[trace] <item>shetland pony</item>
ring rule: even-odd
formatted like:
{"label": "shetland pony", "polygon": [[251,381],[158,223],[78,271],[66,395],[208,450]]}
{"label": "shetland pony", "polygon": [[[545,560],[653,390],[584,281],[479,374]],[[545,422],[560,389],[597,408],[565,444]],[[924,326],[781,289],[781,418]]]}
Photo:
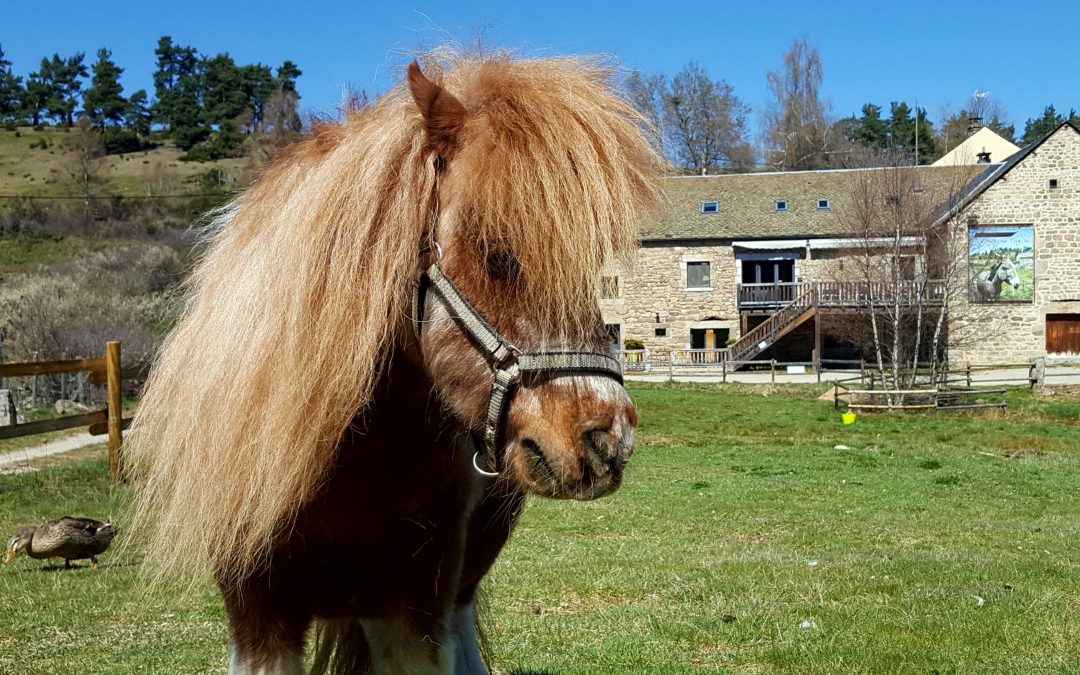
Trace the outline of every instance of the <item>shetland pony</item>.
{"label": "shetland pony", "polygon": [[301,672],[305,639],[314,624],[314,672],[487,673],[475,630],[475,590],[508,538],[527,492],[557,498],[594,499],[616,490],[633,445],[636,414],[609,356],[596,293],[602,265],[636,246],[637,223],[654,201],[659,157],[643,132],[643,119],[610,90],[610,71],[592,61],[567,58],[530,60],[446,55],[409,66],[407,81],[339,124],[320,124],[217,217],[209,249],[189,280],[187,304],[149,378],[127,448],[128,467],[138,483],[137,518],[149,532],[148,554],[160,577],[203,570],[214,575],[225,601],[231,638],[230,673]]}

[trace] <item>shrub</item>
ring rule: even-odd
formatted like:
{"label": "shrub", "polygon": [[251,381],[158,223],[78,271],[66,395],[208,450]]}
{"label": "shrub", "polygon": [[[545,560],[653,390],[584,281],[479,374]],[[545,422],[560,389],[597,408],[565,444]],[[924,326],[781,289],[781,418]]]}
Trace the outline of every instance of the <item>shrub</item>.
{"label": "shrub", "polygon": [[16,123],[12,120],[8,120],[3,123],[4,130],[9,131],[16,131],[17,127]]}
{"label": "shrub", "polygon": [[624,340],[623,347],[626,350],[643,350],[645,346],[642,340],[634,338],[629,338]]}
{"label": "shrub", "polygon": [[104,130],[102,138],[106,154],[117,154],[141,151],[145,144],[135,131],[117,127],[109,127]]}

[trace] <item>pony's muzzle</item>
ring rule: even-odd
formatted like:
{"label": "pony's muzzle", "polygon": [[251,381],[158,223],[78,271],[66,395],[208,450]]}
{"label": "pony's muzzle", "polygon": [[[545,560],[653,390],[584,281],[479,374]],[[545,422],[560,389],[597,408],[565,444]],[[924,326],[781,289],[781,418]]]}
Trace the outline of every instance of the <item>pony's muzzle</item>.
{"label": "pony's muzzle", "polygon": [[633,404],[620,385],[607,380],[595,380],[590,383],[567,383],[543,390],[546,395],[541,397],[538,391],[523,390],[511,410],[508,443],[505,450],[506,464],[510,474],[524,488],[536,494],[555,498],[594,499],[613,492],[621,483],[624,468],[632,452],[637,418]]}

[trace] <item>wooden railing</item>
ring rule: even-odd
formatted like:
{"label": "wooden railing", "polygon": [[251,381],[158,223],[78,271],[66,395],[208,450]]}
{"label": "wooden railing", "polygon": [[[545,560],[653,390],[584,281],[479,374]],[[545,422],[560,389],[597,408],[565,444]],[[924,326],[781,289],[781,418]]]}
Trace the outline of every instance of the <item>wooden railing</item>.
{"label": "wooden railing", "polygon": [[815,281],[788,283],[752,284],[737,284],[737,302],[740,309],[783,307],[791,303],[810,289],[817,289],[818,305],[824,307],[867,307],[873,304],[890,304],[899,301],[905,304],[940,304],[943,300],[947,289],[943,280],[879,282],[842,281]]}
{"label": "wooden railing", "polygon": [[784,282],[780,283],[753,283],[737,285],[737,300],[739,308],[762,307],[773,307],[790,303],[802,292],[805,287],[809,286],[810,282]]}
{"label": "wooden railing", "polygon": [[106,356],[96,358],[38,362],[0,364],[0,378],[23,377],[51,374],[89,372],[90,383],[106,385],[106,409],[81,414],[18,424],[13,416],[11,425],[0,426],[0,439],[12,438],[84,426],[94,435],[108,434],[109,462],[110,475],[117,479],[121,474],[121,457],[122,431],[132,420],[122,418],[121,382],[124,378],[134,376],[145,370],[145,366],[121,369],[121,342],[111,341],[106,343]]}

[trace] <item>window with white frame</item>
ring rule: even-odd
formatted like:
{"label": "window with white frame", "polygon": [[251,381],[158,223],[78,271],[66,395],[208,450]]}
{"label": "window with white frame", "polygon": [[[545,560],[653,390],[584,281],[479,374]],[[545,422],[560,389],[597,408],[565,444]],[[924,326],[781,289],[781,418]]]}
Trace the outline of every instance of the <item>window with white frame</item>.
{"label": "window with white frame", "polygon": [[817,201],[817,210],[830,210],[830,200],[826,198],[818,198]]}
{"label": "window with white frame", "polygon": [[718,201],[703,201],[701,204],[701,214],[714,214],[718,213]]}
{"label": "window with white frame", "polygon": [[788,200],[779,199],[775,201],[775,211],[788,211]]}
{"label": "window with white frame", "polygon": [[710,263],[707,261],[694,261],[686,263],[686,289],[711,289],[710,268]]}

